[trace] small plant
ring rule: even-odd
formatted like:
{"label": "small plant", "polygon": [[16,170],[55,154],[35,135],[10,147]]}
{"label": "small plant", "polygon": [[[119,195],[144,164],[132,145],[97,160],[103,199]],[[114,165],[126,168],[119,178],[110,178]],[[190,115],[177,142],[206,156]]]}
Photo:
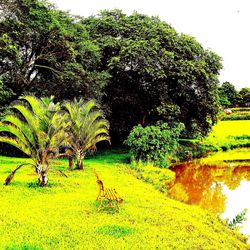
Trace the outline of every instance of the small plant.
{"label": "small plant", "polygon": [[237,214],[233,219],[233,220],[228,222],[227,224],[229,228],[233,230],[233,229],[237,229],[239,228],[238,224],[241,224],[248,219],[246,217],[247,209],[244,209],[242,212]]}

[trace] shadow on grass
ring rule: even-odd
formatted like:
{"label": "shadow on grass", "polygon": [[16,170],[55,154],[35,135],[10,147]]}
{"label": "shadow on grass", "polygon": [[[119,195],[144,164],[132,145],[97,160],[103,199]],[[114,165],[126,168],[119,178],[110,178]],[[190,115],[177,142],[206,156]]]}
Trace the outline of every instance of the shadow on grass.
{"label": "shadow on grass", "polygon": [[130,158],[131,156],[128,150],[126,149],[113,149],[109,150],[99,150],[92,155],[88,154],[85,158],[87,160],[92,160],[96,162],[101,162],[99,161],[112,164],[110,163],[128,163],[130,162]]}
{"label": "shadow on grass", "polygon": [[105,225],[98,228],[97,229],[97,233],[104,235],[106,235],[114,237],[115,239],[128,235],[133,234],[134,230],[134,229],[125,226],[111,225]]}
{"label": "shadow on grass", "polygon": [[23,243],[25,244],[17,245],[13,245],[5,247],[5,250],[42,250],[43,248],[39,246],[29,244]]}
{"label": "shadow on grass", "polygon": [[48,185],[44,187],[39,186],[37,182],[28,182],[27,184],[26,182],[26,187],[27,187],[31,189],[37,190],[38,192],[47,193],[51,193],[53,192],[53,188],[60,188],[64,187],[64,185],[60,183],[48,183]]}
{"label": "shadow on grass", "polygon": [[109,207],[108,205],[108,201],[105,200],[104,202],[104,206],[100,208],[100,201],[96,201],[92,202],[92,206],[93,210],[94,210],[98,213],[103,213],[110,214],[114,215],[112,214],[119,214],[119,210],[118,212],[117,208],[113,207]]}

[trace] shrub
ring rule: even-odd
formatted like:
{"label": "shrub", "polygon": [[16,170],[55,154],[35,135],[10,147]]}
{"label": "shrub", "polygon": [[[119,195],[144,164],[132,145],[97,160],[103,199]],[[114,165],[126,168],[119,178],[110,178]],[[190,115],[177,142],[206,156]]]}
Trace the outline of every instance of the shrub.
{"label": "shrub", "polygon": [[184,124],[180,123],[175,126],[171,128],[166,123],[162,123],[158,122],[156,125],[146,126],[148,127],[143,127],[139,125],[133,128],[124,144],[129,146],[132,154],[136,160],[149,161],[153,162],[156,166],[163,167],[168,167],[172,159],[176,158],[176,151],[178,144],[178,138],[181,132],[184,128]]}
{"label": "shrub", "polygon": [[230,221],[227,223],[229,228],[231,229],[235,229],[239,228],[238,224],[241,224],[248,219],[246,217],[247,209],[244,209],[243,211],[235,216],[232,221]]}

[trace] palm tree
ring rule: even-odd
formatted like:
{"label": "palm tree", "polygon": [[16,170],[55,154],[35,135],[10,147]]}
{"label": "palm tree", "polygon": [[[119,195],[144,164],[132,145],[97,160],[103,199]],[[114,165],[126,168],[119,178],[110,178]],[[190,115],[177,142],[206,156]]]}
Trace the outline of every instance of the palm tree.
{"label": "palm tree", "polygon": [[95,101],[91,100],[86,102],[81,98],[78,102],[76,99],[72,102],[67,102],[63,105],[65,109],[69,116],[70,123],[70,130],[69,132],[70,136],[68,142],[68,149],[71,150],[71,153],[76,156],[76,165],[78,169],[83,169],[83,160],[87,152],[90,152],[96,149],[96,145],[98,142],[106,140],[110,142],[109,132],[108,134],[109,125],[108,121],[105,119],[103,114],[99,108]]}
{"label": "palm tree", "polygon": [[52,98],[43,98],[39,99],[33,96],[23,96],[10,106],[12,112],[1,120],[0,125],[0,142],[7,143],[17,148],[31,158],[33,163],[22,164],[11,173],[6,179],[5,184],[9,184],[17,170],[24,165],[30,165],[34,166],[38,177],[38,182],[39,186],[46,186],[48,182],[49,159],[58,155],[58,148],[67,141],[67,137],[66,130],[69,124],[66,120],[67,115],[60,110],[59,104],[53,104]]}

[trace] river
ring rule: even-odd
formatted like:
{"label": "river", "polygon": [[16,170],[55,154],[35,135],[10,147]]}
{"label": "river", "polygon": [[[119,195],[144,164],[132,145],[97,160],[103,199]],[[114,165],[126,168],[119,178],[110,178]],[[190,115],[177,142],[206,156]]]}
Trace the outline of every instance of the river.
{"label": "river", "polygon": [[[172,198],[191,204],[197,205],[208,210],[214,214],[219,216],[224,219],[229,219],[230,222],[234,217],[245,209],[249,209],[246,215],[247,220],[240,225],[241,226],[240,231],[246,235],[250,236],[250,201],[249,197],[250,189],[250,149],[238,149],[236,150],[225,153],[225,157],[220,152],[220,159],[217,163],[213,160],[207,161],[205,165],[202,160],[190,162],[174,166],[172,169],[176,174],[176,179],[169,187],[168,195]],[[216,159],[216,155],[215,155],[210,159]],[[234,160],[232,159],[231,155],[235,155]],[[226,159],[221,161],[222,156]],[[241,158],[237,158],[240,154]]]}

